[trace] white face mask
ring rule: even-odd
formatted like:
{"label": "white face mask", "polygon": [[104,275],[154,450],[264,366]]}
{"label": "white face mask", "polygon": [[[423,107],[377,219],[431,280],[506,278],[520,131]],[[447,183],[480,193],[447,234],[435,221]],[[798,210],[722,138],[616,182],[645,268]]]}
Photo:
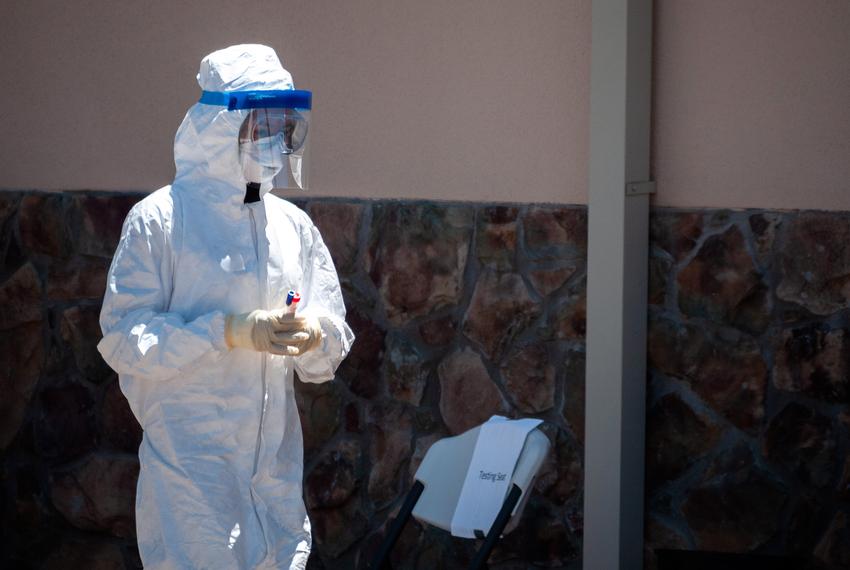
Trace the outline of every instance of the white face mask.
{"label": "white face mask", "polygon": [[282,152],[282,135],[274,137],[261,138],[256,141],[245,141],[240,143],[240,160],[244,175],[247,182],[254,182],[262,184],[271,182],[284,166],[286,157]]}

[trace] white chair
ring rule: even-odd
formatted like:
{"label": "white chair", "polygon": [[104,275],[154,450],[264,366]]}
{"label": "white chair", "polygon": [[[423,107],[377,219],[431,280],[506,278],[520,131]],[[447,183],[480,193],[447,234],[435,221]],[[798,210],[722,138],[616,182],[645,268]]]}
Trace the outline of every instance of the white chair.
{"label": "white chair", "polygon": [[[414,476],[414,484],[397,516],[393,521],[377,555],[370,566],[374,570],[391,570],[389,555],[411,514],[419,521],[451,532],[451,523],[471,461],[480,430],[480,425],[458,436],[442,439],[432,445]],[[513,530],[517,526],[538,472],[549,450],[550,444],[548,438],[537,428],[529,433],[519,457],[511,479],[508,493],[494,522],[485,535],[483,531],[475,531],[478,538],[484,538],[485,542],[474,558],[470,568],[476,570],[486,568],[486,561],[499,538]]]}

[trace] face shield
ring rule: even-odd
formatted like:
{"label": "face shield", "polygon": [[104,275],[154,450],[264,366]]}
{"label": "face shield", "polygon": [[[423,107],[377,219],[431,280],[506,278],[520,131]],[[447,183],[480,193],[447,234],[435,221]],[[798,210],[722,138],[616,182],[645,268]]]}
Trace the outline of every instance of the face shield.
{"label": "face shield", "polygon": [[205,92],[199,102],[227,106],[229,110],[248,110],[238,133],[239,158],[246,181],[262,184],[272,181],[274,188],[291,189],[306,189],[308,185],[309,131],[311,107],[311,95],[309,91],[286,90],[282,91],[257,91],[222,93]]}

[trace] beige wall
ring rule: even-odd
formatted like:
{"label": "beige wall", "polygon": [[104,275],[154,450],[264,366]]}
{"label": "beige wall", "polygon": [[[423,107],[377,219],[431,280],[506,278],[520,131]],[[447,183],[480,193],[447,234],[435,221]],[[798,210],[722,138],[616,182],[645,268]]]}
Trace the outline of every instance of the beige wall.
{"label": "beige wall", "polygon": [[[0,72],[5,82],[0,94],[0,188],[147,190],[168,183],[173,175],[171,140],[186,109],[199,95],[194,76],[201,56],[214,49],[238,42],[263,42],[275,47],[301,87],[314,90],[313,195],[586,203],[591,0],[535,1],[382,0],[255,2],[78,1],[65,3],[36,1],[7,3],[0,19]],[[659,205],[850,209],[850,3],[846,0],[656,0],[653,166]]]}
{"label": "beige wall", "polygon": [[656,18],[653,119],[653,175],[658,183],[657,204],[680,206],[807,208],[850,210],[850,0],[656,0]]}
{"label": "beige wall", "polygon": [[274,46],[299,87],[314,90],[312,183],[314,195],[490,200],[585,202],[589,76],[590,1],[388,0],[233,1],[177,2],[173,0],[62,2],[35,1],[8,3],[0,22],[0,76],[6,78],[0,97],[3,110],[0,188],[149,189],[168,183],[173,176],[172,139],[186,109],[200,96],[195,77],[200,59],[212,50],[235,43],[258,42]]}

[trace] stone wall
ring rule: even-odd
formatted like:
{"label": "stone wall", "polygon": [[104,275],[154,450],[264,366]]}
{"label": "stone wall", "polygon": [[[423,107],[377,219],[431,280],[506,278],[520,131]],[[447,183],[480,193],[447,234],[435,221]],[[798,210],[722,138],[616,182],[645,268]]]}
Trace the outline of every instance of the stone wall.
{"label": "stone wall", "polygon": [[845,213],[800,212],[660,211],[653,212],[652,228],[647,445],[647,548],[665,548],[814,556],[813,567],[850,568],[850,407],[850,216]]}
{"label": "stone wall", "polygon": [[[315,547],[310,568],[361,568],[378,544],[387,519],[397,509],[425,452],[434,441],[474,426],[495,413],[541,416],[555,445],[527,509],[528,519],[493,555],[494,568],[514,568],[521,560],[557,567],[578,567],[581,524],[581,463],[584,312],[585,214],[581,209],[325,201],[303,203],[323,233],[338,268],[357,342],[333,383],[298,386],[298,400],[305,426],[306,470],[305,498],[313,520]],[[97,355],[99,307],[109,263],[126,212],[141,195],[2,193],[0,197],[2,272],[0,283],[0,346],[4,363],[0,420],[3,484],[3,556],[14,568],[130,568],[140,566],[134,544],[133,506],[140,430],[118,388],[116,377]],[[473,552],[470,544],[412,523],[396,548],[398,567],[432,568],[467,564]]]}
{"label": "stone wall", "polygon": [[[306,447],[305,498],[312,517],[315,541],[311,569],[361,568],[379,544],[386,524],[398,507],[425,452],[434,440],[463,431],[495,413],[543,419],[553,446],[519,528],[491,556],[492,568],[581,568],[586,227],[586,208],[533,205],[493,205],[316,199],[301,203],[322,231],[338,268],[357,342],[333,383],[297,386]],[[850,506],[846,367],[850,365],[850,247],[850,220],[845,214],[657,210],[652,223],[647,555],[651,564],[656,547],[815,554],[827,565],[847,567]],[[0,192],[0,349],[4,365],[0,379],[3,558],[16,568],[138,568],[134,542],[133,505],[140,433],[111,372],[99,358],[97,318],[105,276],[125,213],[141,195],[90,193],[41,194]],[[401,568],[460,568],[469,562],[473,545],[411,522],[397,547],[394,563]]]}

